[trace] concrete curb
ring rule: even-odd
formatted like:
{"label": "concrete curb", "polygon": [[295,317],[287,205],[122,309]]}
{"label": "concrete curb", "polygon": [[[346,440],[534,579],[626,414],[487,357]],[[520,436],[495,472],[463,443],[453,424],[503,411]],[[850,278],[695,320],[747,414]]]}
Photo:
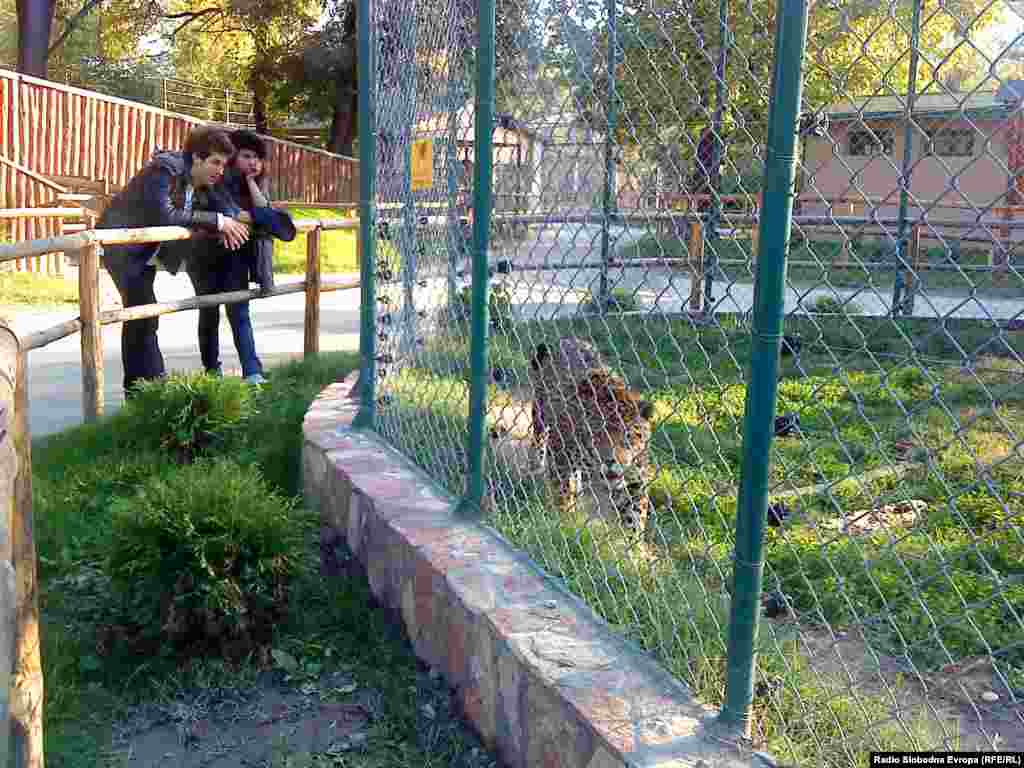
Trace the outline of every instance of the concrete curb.
{"label": "concrete curb", "polygon": [[304,420],[303,475],[305,497],[321,514],[321,567],[329,576],[343,573],[336,547],[344,541],[381,605],[402,622],[418,658],[441,672],[455,692],[461,711],[491,749],[511,768],[616,768],[620,766],[730,768],[770,765],[770,759],[713,738],[715,710],[698,703],[684,685],[620,638],[582,602],[551,583],[534,563],[487,526],[457,518],[451,501],[413,465],[369,432],[350,427],[358,407],[354,375],[329,387],[313,403]]}

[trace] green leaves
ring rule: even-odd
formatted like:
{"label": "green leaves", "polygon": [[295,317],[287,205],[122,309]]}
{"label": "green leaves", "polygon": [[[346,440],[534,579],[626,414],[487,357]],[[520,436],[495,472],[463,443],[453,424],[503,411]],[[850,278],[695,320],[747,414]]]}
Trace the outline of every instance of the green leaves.
{"label": "green leaves", "polygon": [[295,510],[294,501],[280,496],[267,485],[255,468],[238,465],[228,459],[204,460],[163,477],[150,477],[133,494],[114,503],[111,509],[112,525],[111,548],[106,570],[128,613],[129,620],[179,650],[214,649],[233,657],[269,640],[275,619],[284,613],[288,582],[298,571],[307,520]]}
{"label": "green leaves", "polygon": [[201,456],[207,455],[222,444],[255,410],[252,389],[236,377],[218,378],[200,372],[173,376],[164,381],[146,381],[138,385],[136,396],[126,405],[124,419],[132,421],[134,433],[139,440],[165,451],[185,464]]}

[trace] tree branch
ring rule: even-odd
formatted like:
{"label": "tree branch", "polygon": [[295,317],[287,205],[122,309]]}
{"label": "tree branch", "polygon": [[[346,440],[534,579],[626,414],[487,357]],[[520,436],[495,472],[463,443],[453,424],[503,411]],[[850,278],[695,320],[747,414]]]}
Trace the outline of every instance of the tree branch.
{"label": "tree branch", "polygon": [[192,19],[218,12],[222,10],[221,8],[213,7],[197,11],[188,11],[171,14],[164,14],[162,18],[169,19],[174,19],[185,18]]}
{"label": "tree branch", "polygon": [[101,4],[104,0],[86,0],[81,9],[72,17],[68,19],[61,34],[53,44],[49,48],[47,52],[47,59],[59,48],[63,45],[67,38],[71,35],[81,22],[93,9]]}
{"label": "tree branch", "polygon": [[175,19],[184,18],[185,20],[172,30],[169,36],[172,40],[184,29],[190,24],[198,19],[206,17],[212,14],[219,14],[223,12],[221,8],[208,8],[195,12],[187,12],[165,15],[164,18],[169,19]]}

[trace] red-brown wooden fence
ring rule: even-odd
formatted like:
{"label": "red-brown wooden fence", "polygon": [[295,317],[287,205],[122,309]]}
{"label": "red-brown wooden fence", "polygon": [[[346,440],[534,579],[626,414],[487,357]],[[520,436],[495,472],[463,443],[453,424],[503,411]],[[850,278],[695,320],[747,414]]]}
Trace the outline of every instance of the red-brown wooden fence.
{"label": "red-brown wooden fence", "polygon": [[[0,69],[0,208],[29,208],[52,204],[61,188],[46,182],[50,176],[72,176],[108,182],[113,189],[120,189],[144,164],[156,148],[179,150],[190,128],[203,122],[190,116],[165,111],[158,108]],[[354,159],[266,136],[269,147],[269,172],[273,181],[271,192],[274,198],[308,202],[347,203],[358,199],[358,162]],[[54,236],[60,233],[60,220],[55,218],[12,219],[8,224],[8,236],[14,242]],[[32,268],[26,260],[19,268]]]}

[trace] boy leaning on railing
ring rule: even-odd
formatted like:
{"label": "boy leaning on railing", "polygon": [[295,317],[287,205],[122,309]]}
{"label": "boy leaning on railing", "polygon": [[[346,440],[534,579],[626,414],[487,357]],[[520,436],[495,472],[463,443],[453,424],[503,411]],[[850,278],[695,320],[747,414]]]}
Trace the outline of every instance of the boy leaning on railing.
{"label": "boy leaning on railing", "polygon": [[[189,259],[188,271],[197,295],[248,290],[250,282],[258,283],[261,293],[268,294],[273,288],[273,238],[288,242],[295,238],[296,230],[289,213],[271,206],[269,196],[269,180],[265,172],[267,146],[257,134],[246,130],[236,130],[229,135],[237,151],[222,179],[197,201],[197,206],[238,218],[253,227],[250,239],[238,250],[231,250],[222,238],[194,241]],[[249,309],[249,301],[227,305],[226,310],[246,383],[258,385],[264,383],[262,364],[257,354]],[[219,352],[219,306],[200,310],[198,334],[201,357],[206,370],[215,375],[221,375]]]}

